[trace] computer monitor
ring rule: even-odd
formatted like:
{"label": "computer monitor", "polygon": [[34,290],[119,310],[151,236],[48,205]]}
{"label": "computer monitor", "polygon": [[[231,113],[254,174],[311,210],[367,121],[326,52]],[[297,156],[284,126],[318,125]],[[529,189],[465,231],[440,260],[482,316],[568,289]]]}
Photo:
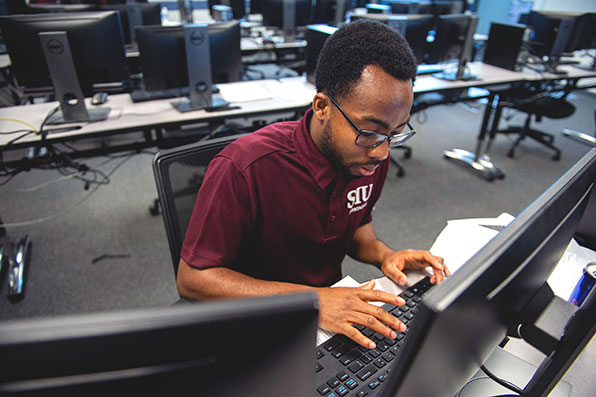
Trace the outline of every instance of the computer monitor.
{"label": "computer monitor", "polygon": [[517,70],[519,65],[518,61],[524,38],[527,29],[525,25],[501,23],[492,22],[490,26],[490,30],[484,53],[483,63],[492,65],[510,70]]}
{"label": "computer monitor", "polygon": [[464,10],[464,0],[430,0],[426,1],[421,1],[418,7],[418,13],[425,14],[441,15],[456,14],[462,13]]}
{"label": "computer monitor", "polygon": [[367,14],[363,15],[352,15],[352,21],[363,19],[375,20],[384,23],[388,25],[405,37],[415,56],[418,64],[424,63],[427,50],[427,38],[429,31],[433,26],[434,16],[430,15],[408,15]]}
{"label": "computer monitor", "polygon": [[437,18],[434,39],[430,47],[428,63],[431,64],[453,60],[457,60],[457,68],[453,71],[445,71],[438,73],[432,75],[436,77],[447,80],[476,80],[477,78],[466,70],[467,64],[471,59],[474,42],[473,36],[475,32],[478,21],[478,16],[465,14],[452,14],[450,15],[441,15]]}
{"label": "computer monitor", "polygon": [[313,363],[318,319],[317,301],[314,293],[221,301],[122,311],[53,317],[55,318],[3,321],[0,325],[0,394],[36,396],[118,396],[122,395],[141,396],[251,396],[256,397],[280,395],[301,397],[311,395],[314,387]]}
{"label": "computer monitor", "polygon": [[545,59],[546,57],[545,66],[546,71],[554,73],[562,73],[557,68],[559,59],[567,50],[569,43],[572,38],[576,19],[580,15],[576,13],[563,13],[543,11],[532,11],[527,18],[527,25],[532,26],[532,40],[530,44],[534,54]]}
{"label": "computer monitor", "polygon": [[136,41],[135,30],[137,26],[150,25],[161,25],[161,10],[160,3],[146,3],[128,2],[124,4],[100,5],[98,9],[108,11],[118,11],[120,15],[126,45],[133,45]]}
{"label": "computer monitor", "polygon": [[312,7],[311,0],[263,0],[262,3],[261,13],[263,18],[263,25],[280,28],[283,32],[283,36],[288,40],[294,40],[297,27],[306,26],[312,21]]}
{"label": "computer monitor", "polygon": [[[158,91],[173,88],[191,87],[190,92],[191,103],[189,107],[177,107],[183,103],[175,101],[177,110],[184,111],[205,108],[221,107],[227,104],[212,95],[212,83],[221,83],[238,81],[242,79],[243,66],[241,61],[240,42],[240,25],[238,21],[233,21],[206,25],[164,26],[145,26],[136,28],[140,55],[140,61],[144,86],[147,91]],[[185,36],[185,28],[204,28],[209,40],[203,40],[198,32],[193,36]],[[199,98],[192,97],[200,92],[202,100],[196,102]]]}
{"label": "computer monitor", "polygon": [[55,13],[72,12],[76,12],[97,11],[97,7],[95,5],[81,4],[42,4],[44,3],[34,4],[30,3],[26,5],[25,13],[29,14],[34,13]]}
{"label": "computer monitor", "polygon": [[231,7],[233,19],[239,20],[245,17],[246,13],[246,7],[245,0],[208,0],[208,5],[210,13],[213,18],[213,5],[223,5]]}
{"label": "computer monitor", "polygon": [[338,26],[345,21],[346,14],[352,7],[350,0],[316,0],[313,12],[313,16],[312,20],[313,24],[327,24],[329,25]]}
{"label": "computer monitor", "polygon": [[105,119],[110,108],[86,108],[83,98],[100,91],[115,92],[123,92],[130,88],[129,68],[125,53],[121,23],[116,12],[86,12],[84,13],[64,13],[17,15],[0,17],[0,26],[12,65],[12,69],[19,85],[29,94],[55,94],[56,99],[61,103],[61,110],[47,122],[52,123],[82,121],[93,121]]}
{"label": "computer monitor", "polygon": [[307,81],[315,85],[315,72],[319,54],[327,39],[337,31],[338,27],[320,24],[307,26],[305,35],[307,43],[306,52],[306,71]]}
{"label": "computer monitor", "polygon": [[382,0],[381,3],[387,5],[391,7],[391,14],[419,14],[419,5],[420,3],[416,0]]}
{"label": "computer monitor", "polygon": [[[579,310],[564,299],[555,297],[546,281],[564,252],[579,224],[590,196],[596,194],[593,190],[596,179],[596,149],[593,149],[521,213],[514,220],[450,277],[423,296],[420,309],[409,331],[408,339],[386,383],[389,396],[455,396],[507,336],[522,336],[524,340],[541,349],[546,356],[528,385],[516,385],[525,390],[524,396],[545,396],[554,387],[593,335],[596,328],[596,293],[592,293]],[[540,333],[539,321],[560,311],[549,312],[554,307],[567,314],[557,318],[560,333]],[[566,324],[565,331],[560,330]]]}

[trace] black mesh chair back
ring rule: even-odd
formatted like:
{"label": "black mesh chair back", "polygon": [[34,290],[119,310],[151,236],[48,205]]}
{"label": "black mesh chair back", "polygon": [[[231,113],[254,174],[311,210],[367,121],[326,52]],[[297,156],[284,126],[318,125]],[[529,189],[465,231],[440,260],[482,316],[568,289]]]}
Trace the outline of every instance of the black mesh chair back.
{"label": "black mesh chair back", "polygon": [[230,143],[244,135],[244,134],[204,141],[158,152],[155,156],[153,162],[153,169],[167,237],[175,276],[177,273],[180,253],[186,232],[197,196],[197,192],[203,181],[207,167],[212,158]]}

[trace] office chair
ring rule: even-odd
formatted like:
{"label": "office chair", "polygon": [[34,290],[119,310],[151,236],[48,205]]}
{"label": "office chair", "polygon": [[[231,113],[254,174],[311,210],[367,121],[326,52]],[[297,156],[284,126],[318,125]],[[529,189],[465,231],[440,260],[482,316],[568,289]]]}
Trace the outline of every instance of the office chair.
{"label": "office chair", "polygon": [[[567,117],[571,115],[575,112],[575,106],[565,99],[570,90],[566,87],[563,88],[559,87],[530,84],[517,87],[499,93],[499,102],[496,109],[491,130],[491,137],[498,133],[514,134],[518,134],[518,137],[509,150],[507,156],[513,159],[517,146],[527,137],[533,139],[554,151],[553,160],[560,160],[561,151],[554,144],[554,135],[531,128],[531,121],[533,116],[536,122],[540,122],[543,117],[558,119]],[[523,126],[511,126],[503,130],[497,130],[499,121],[503,108],[511,108],[527,114],[525,122]],[[554,96],[555,93],[563,94],[560,96]]]}
{"label": "office chair", "polygon": [[160,151],[155,156],[153,160],[153,170],[160,203],[175,276],[177,273],[181,249],[196,199],[198,190],[204,178],[207,166],[213,157],[229,144],[245,134],[240,134],[211,140],[206,140],[172,149]]}
{"label": "office chair", "polygon": [[[563,129],[562,134],[569,138],[578,142],[586,144],[590,146],[596,147],[596,129],[593,136],[582,132],[569,129]],[[596,123],[596,109],[594,113],[595,119]]]}

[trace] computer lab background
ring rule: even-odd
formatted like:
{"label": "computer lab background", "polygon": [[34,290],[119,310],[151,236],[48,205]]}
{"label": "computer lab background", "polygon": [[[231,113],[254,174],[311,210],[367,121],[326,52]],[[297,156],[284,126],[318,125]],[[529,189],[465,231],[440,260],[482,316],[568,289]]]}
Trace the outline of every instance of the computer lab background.
{"label": "computer lab background", "polygon": [[[18,302],[8,301],[6,276],[0,282],[0,320],[40,317],[171,305],[178,300],[171,260],[161,214],[153,217],[149,210],[157,196],[151,164],[156,149],[148,149],[140,153],[127,153],[76,160],[92,169],[82,177],[89,180],[95,178],[101,183],[87,183],[72,175],[64,175],[58,170],[32,170],[0,182],[0,217],[5,224],[22,224],[6,228],[6,234],[0,240],[16,242],[27,233],[32,243],[24,298]],[[516,137],[498,134],[490,152],[491,158],[507,175],[504,179],[490,182],[443,158],[443,150],[454,148],[474,150],[485,105],[483,100],[431,107],[412,116],[412,124],[418,133],[409,143],[413,150],[411,158],[402,160],[406,170],[405,177],[398,177],[396,168],[392,166],[381,198],[376,205],[373,222],[378,236],[394,249],[428,249],[449,219],[495,217],[504,212],[516,215],[535,199],[591,148],[561,135],[564,128],[595,134],[596,93],[577,90],[567,98],[577,107],[575,113],[568,118],[556,120],[545,119],[533,126],[555,136],[555,143],[562,151],[562,159],[553,162],[551,151],[528,138],[517,149],[515,158],[507,158],[507,152]],[[377,269],[346,257],[342,272],[362,282],[381,275]],[[480,1],[480,31],[484,20],[482,14],[494,16],[495,20],[506,21],[509,6],[517,1]],[[592,396],[596,381],[572,370],[563,378],[573,384],[571,396]],[[542,9],[558,9],[565,3],[568,11],[575,11],[584,1],[544,1]],[[524,124],[525,115],[515,111],[506,111],[500,126]],[[596,368],[596,357],[584,354],[577,359],[576,366]],[[529,361],[540,361],[540,354],[528,348],[522,356]],[[392,155],[402,159],[402,152],[396,149]],[[112,137],[89,144],[106,143]],[[592,343],[587,349],[593,351]]]}

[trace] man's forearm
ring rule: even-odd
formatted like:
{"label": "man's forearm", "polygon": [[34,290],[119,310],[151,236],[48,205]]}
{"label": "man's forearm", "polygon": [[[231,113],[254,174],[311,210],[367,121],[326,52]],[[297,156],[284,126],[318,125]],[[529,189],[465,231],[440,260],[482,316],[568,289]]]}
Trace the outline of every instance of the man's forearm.
{"label": "man's forearm", "polygon": [[182,260],[181,260],[178,271],[177,284],[178,290],[181,296],[187,299],[194,300],[205,300],[225,298],[241,298],[272,295],[283,294],[312,290],[315,288],[309,286],[289,283],[260,280],[243,274],[228,268],[223,267],[219,267],[200,270],[192,267]]}
{"label": "man's forearm", "polygon": [[392,251],[387,245],[377,238],[371,222],[358,228],[355,233],[349,248],[348,254],[353,258],[359,261],[372,264],[378,267],[380,267],[382,260],[384,256],[391,253]]}

